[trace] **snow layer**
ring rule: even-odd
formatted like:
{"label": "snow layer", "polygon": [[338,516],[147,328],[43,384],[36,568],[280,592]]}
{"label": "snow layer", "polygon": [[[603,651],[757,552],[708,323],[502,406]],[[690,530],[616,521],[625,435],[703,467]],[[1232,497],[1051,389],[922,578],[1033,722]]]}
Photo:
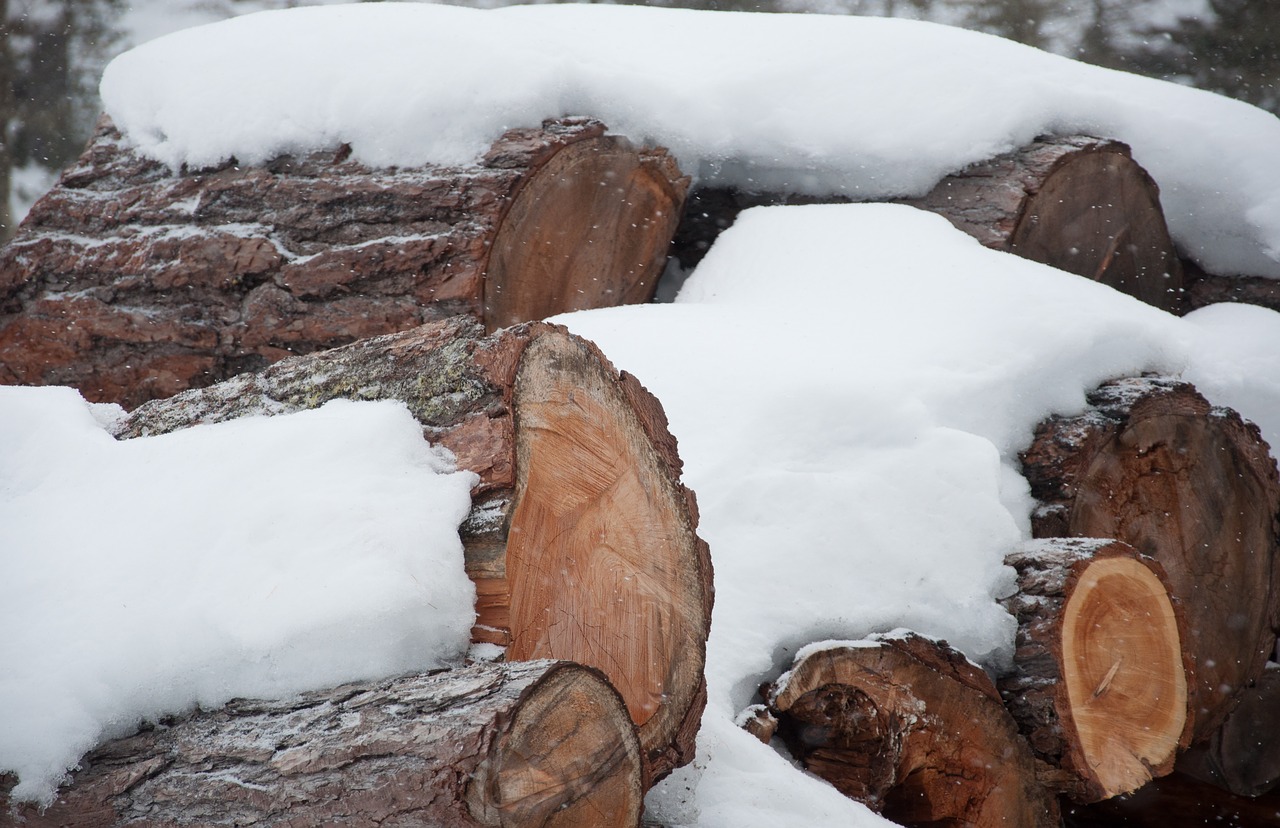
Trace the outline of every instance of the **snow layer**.
{"label": "snow layer", "polygon": [[619,6],[551,5],[484,10],[416,4],[381,3],[269,11],[170,34],[123,54],[108,66],[100,88],[107,111],[144,153],[172,164],[211,165],[233,156],[250,163],[285,152],[351,143],[357,158],[377,165],[470,161],[504,130],[567,114],[593,114],[621,133],[666,144],[703,181],[875,198],[923,193],[942,176],[1046,133],[1082,132],[1125,140],[1160,185],[1171,230],[1181,247],[1212,272],[1280,276],[1280,118],[1208,92],[1090,66],[985,34],[911,20],[729,13]]}
{"label": "snow layer", "polygon": [[332,402],[317,410],[273,418],[252,418],[117,443],[104,429],[108,407],[90,407],[71,389],[0,387],[0,665],[0,770],[19,773],[15,797],[48,800],[65,771],[101,739],[129,733],[141,721],[242,697],[275,697],[349,681],[439,666],[464,653],[473,619],[474,589],[464,572],[457,526],[470,509],[471,472],[453,472],[451,460],[426,444],[412,415],[400,404]]}
{"label": "snow layer", "polygon": [[[1188,366],[1193,345],[1229,332],[1205,333],[1209,318],[1186,322],[1090,281],[985,248],[935,215],[896,205],[829,205],[749,209],[721,236],[673,303],[569,314],[556,320],[598,343],[616,365],[635,374],[662,401],[685,463],[685,480],[699,497],[702,533],[713,551],[716,597],[707,668],[709,695],[696,764],[660,785],[647,802],[659,821],[699,826],[875,825],[865,808],[821,796],[822,784],[798,774],[776,778],[788,761],[732,726],[761,683],[776,678],[803,646],[828,639],[857,639],[901,627],[947,640],[974,660],[997,669],[1011,655],[1014,623],[996,602],[1014,583],[1002,557],[1029,535],[1030,496],[1016,459],[1040,418],[1083,410],[1086,392],[1107,378],[1146,371],[1178,373]],[[1280,336],[1274,313],[1256,329]],[[1213,374],[1220,360],[1206,356],[1198,369]],[[1280,390],[1280,369],[1270,384]]]}

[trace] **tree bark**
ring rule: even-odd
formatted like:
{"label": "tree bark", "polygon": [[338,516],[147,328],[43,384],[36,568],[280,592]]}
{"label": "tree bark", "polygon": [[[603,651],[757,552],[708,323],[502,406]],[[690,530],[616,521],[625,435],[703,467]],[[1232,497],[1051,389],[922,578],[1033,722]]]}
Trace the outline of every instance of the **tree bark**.
{"label": "tree bark", "polygon": [[1173,769],[1176,752],[1190,739],[1191,723],[1188,718],[1187,668],[1182,650],[1182,617],[1168,595],[1162,568],[1124,543],[1097,539],[1056,539],[1029,543],[1005,559],[1018,572],[1018,592],[1003,602],[1019,622],[1013,669],[998,682],[1003,699],[1038,758],[1061,772],[1041,776],[1051,788],[1078,802],[1093,802],[1134,790]]}
{"label": "tree bark", "polygon": [[174,171],[138,156],[105,118],[83,155],[33,208],[22,232],[0,255],[0,383],[74,385],[90,400],[118,402],[128,407],[263,367],[284,357],[337,346],[462,313],[481,318],[489,329],[576,309],[648,301],[662,270],[688,182],[664,150],[636,148],[592,119],[571,118],[506,133],[477,161],[462,166],[373,169],[349,160],[349,147],[247,167],[233,162],[218,169]]}
{"label": "tree bark", "polygon": [[1190,685],[1195,742],[1210,737],[1235,705],[1238,693],[1258,679],[1275,644],[1277,612],[1276,518],[1280,497],[1275,464],[1257,428],[1229,409],[1213,408],[1188,384],[1154,377],[1109,381],[1089,397],[1090,409],[1075,417],[1054,417],[1040,424],[1030,447],[1022,456],[1024,471],[1039,505],[1031,519],[1035,537],[1098,537],[1119,539],[1159,562],[1167,574],[1170,594],[1186,615],[1186,649],[1192,659],[1195,679]]}
{"label": "tree bark", "polygon": [[1217,786],[1235,795],[1245,797],[1258,797],[1280,788],[1280,665],[1272,662],[1255,684],[1241,694],[1240,703],[1208,741],[1196,746],[1179,758],[1177,768],[1182,773]]}
{"label": "tree bark", "polygon": [[1027,826],[1056,827],[1059,823],[1057,801],[1037,782],[1035,760],[987,675],[947,645],[911,634],[905,637],[887,636],[806,649],[769,694],[769,704],[779,722],[779,734],[808,770],[832,783],[838,790],[903,825]]}
{"label": "tree bark", "polygon": [[254,414],[275,414],[316,407],[333,398],[403,400],[423,426],[426,437],[456,454],[458,466],[478,473],[472,512],[461,527],[467,570],[478,590],[475,641],[506,645],[508,659],[558,658],[589,665],[602,670],[622,695],[639,729],[648,784],[691,759],[705,696],[703,670],[713,591],[708,548],[698,536],[695,496],[680,483],[681,462],[659,402],[629,374],[619,374],[595,346],[555,326],[538,323],[515,326],[487,336],[476,320],[463,316],[324,352],[285,360],[261,372],[143,405],[113,427],[117,437],[130,438]]}
{"label": "tree bark", "polygon": [[87,828],[127,825],[557,826],[638,825],[643,799],[638,742],[620,697],[597,671],[564,662],[539,661],[515,664],[479,664],[457,670],[349,685],[278,701],[234,701],[220,709],[165,722],[93,750],[47,811],[25,803],[11,810],[3,795],[9,786],[0,784],[0,826],[76,826]]}
{"label": "tree bark", "polygon": [[[1098,281],[1170,312],[1183,311],[1183,271],[1165,222],[1156,184],[1122,143],[1083,136],[1042,137],[1028,145],[946,177],[927,195],[902,202],[940,214],[988,247],[1047,264]],[[742,210],[756,206],[850,200],[842,198],[817,198],[788,193],[706,188],[691,193],[671,250],[684,269],[691,269]]]}

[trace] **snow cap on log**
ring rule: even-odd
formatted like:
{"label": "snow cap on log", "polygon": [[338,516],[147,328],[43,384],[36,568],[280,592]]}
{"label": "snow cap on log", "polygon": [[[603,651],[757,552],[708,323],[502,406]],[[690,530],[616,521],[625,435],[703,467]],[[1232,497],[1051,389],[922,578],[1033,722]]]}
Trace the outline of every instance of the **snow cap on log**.
{"label": "snow cap on log", "polygon": [[648,784],[692,759],[697,728],[706,699],[703,672],[713,590],[709,552],[697,534],[698,514],[694,495],[679,482],[682,465],[660,403],[629,374],[617,372],[594,345],[553,324],[527,323],[486,335],[476,319],[460,316],[324,352],[286,359],[260,372],[143,405],[113,425],[115,436],[127,438],[257,414],[274,414],[318,406],[331,399],[399,399],[422,424],[428,439],[453,451],[460,467],[478,473],[471,513],[461,527],[467,571],[478,589],[474,641],[507,646],[510,659],[561,658],[600,668],[620,692],[639,730]]}
{"label": "snow cap on log", "polygon": [[1234,706],[1239,693],[1259,677],[1276,642],[1279,567],[1276,558],[1280,490],[1275,463],[1257,428],[1229,409],[1212,407],[1190,384],[1154,376],[1108,381],[1088,397],[1089,409],[1074,417],[1053,417],[1041,423],[1029,448],[1022,454],[1023,468],[1038,506],[1031,519],[1034,536],[1117,538],[1158,561],[1167,575],[1168,592],[1186,615],[1185,648],[1193,660],[1195,679],[1190,686],[1195,742],[1211,736]]}
{"label": "snow cap on log", "polygon": [[35,206],[10,244],[0,250],[0,383],[74,385],[88,400],[132,406],[262,367],[281,359],[463,313],[483,319],[489,329],[578,309],[648,301],[653,296],[688,183],[665,150],[636,147],[592,118],[561,118],[534,128],[510,130],[470,164],[372,169],[351,159],[348,146],[250,166],[230,161],[216,168],[174,170],[140,156],[105,118],[82,156]]}
{"label": "snow cap on log", "polygon": [[270,826],[317,825],[581,826],[638,826],[643,804],[642,771],[638,741],[622,700],[599,671],[566,662],[540,661],[520,663],[486,663],[444,672],[347,685],[276,701],[237,700],[217,710],[194,713],[103,745],[89,754],[49,808],[6,802],[7,787],[0,778],[0,826],[247,824]]}

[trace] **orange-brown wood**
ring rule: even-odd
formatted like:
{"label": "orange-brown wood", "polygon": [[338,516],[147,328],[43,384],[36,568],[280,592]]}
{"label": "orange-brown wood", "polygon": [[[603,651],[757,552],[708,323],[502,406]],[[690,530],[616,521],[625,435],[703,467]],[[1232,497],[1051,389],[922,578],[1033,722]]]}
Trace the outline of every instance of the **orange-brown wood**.
{"label": "orange-brown wood", "polygon": [[1184,646],[1191,657],[1195,679],[1190,686],[1196,740],[1210,737],[1234,706],[1240,692],[1257,680],[1275,644],[1277,586],[1276,545],[1280,493],[1274,460],[1256,428],[1229,410],[1211,407],[1190,385],[1156,378],[1141,378],[1107,383],[1090,396],[1091,409],[1078,417],[1052,419],[1041,424],[1029,449],[1023,455],[1024,469],[1039,504],[1031,524],[1037,537],[1099,537],[1120,539],[1159,562],[1166,574],[1169,591],[1187,617]]}
{"label": "orange-brown wood", "polygon": [[1189,739],[1187,664],[1181,646],[1183,622],[1167,591],[1161,567],[1124,543],[1096,539],[1059,539],[1029,543],[1006,559],[1018,573],[1019,591],[1004,602],[1020,623],[1013,667],[999,682],[1001,693],[1038,758],[1061,771],[1044,777],[1055,790],[1081,802],[1095,801],[1135,790],[1153,778],[1171,772],[1177,750]]}
{"label": "orange-brown wood", "polygon": [[945,644],[910,634],[810,648],[770,692],[769,703],[779,721],[779,734],[807,769],[891,820],[907,826],[961,825],[1050,828],[1058,825],[1057,802],[1037,781],[1035,761],[987,675]]}

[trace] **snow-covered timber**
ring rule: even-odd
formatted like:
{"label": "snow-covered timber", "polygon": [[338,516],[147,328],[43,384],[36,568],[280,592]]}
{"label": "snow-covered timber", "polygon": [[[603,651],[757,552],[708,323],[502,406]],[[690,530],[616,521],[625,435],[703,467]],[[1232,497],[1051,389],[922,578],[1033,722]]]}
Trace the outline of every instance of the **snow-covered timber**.
{"label": "snow-covered timber", "polygon": [[1030,542],[1006,558],[1018,575],[1018,591],[1004,602],[1018,622],[1013,668],[997,682],[1002,696],[1037,757],[1060,771],[1040,777],[1053,789],[1079,802],[1091,802],[1132,791],[1173,769],[1176,751],[1190,738],[1186,669],[1181,643],[1180,614],[1169,597],[1160,565],[1123,543],[1101,539],[1054,539]]}
{"label": "snow-covered timber", "polygon": [[1280,280],[1256,276],[1225,276],[1206,273],[1192,264],[1185,263],[1187,282],[1188,311],[1214,304],[1230,302],[1256,305],[1280,312]]}
{"label": "snow-covered timber", "polygon": [[402,826],[638,826],[643,802],[640,751],[632,723],[619,696],[596,670],[565,662],[483,663],[455,670],[348,685],[274,701],[236,700],[221,708],[166,721],[132,736],[103,744],[89,754],[47,811],[28,804],[11,811],[0,787],[0,825],[33,828],[74,825],[92,828],[121,825]]}
{"label": "snow-covered timber", "polygon": [[[939,214],[989,248],[1005,251],[1098,281],[1162,309],[1177,312],[1184,306],[1182,265],[1168,231],[1155,182],[1133,158],[1126,144],[1084,136],[1048,136],[944,178],[929,194],[904,202]],[[696,263],[719,233],[732,224],[738,213],[751,206],[831,200],[780,192],[750,193],[705,188],[691,193],[672,249],[686,269]]]}
{"label": "snow-covered timber", "polygon": [[1258,679],[1275,644],[1279,569],[1276,562],[1277,522],[1280,494],[1275,463],[1257,427],[1242,420],[1235,411],[1211,406],[1189,383],[1146,376],[1107,382],[1088,397],[1090,407],[1079,416],[1050,418],[1038,425],[1032,444],[1022,455],[1023,469],[1038,505],[1031,519],[1034,536],[1117,538],[1156,560],[1165,571],[1170,595],[1186,615],[1185,647],[1191,659],[1194,679],[1189,685],[1195,742],[1212,736],[1236,703],[1239,693]]}
{"label": "snow-covered timber", "polygon": [[455,453],[459,467],[477,472],[472,512],[461,528],[468,573],[477,586],[476,641],[506,645],[508,660],[558,658],[598,667],[620,692],[639,730],[648,784],[691,759],[705,697],[704,664],[713,590],[708,549],[698,535],[695,496],[680,483],[681,463],[660,404],[632,375],[617,372],[593,344],[546,323],[525,323],[487,335],[473,317],[461,316],[327,351],[283,360],[263,371],[142,405],[114,427],[115,436],[128,438],[255,414],[273,414],[316,407],[333,398],[402,400],[423,426],[427,438]]}
{"label": "snow-covered timber", "polygon": [[215,169],[175,171],[137,155],[105,119],[84,153],[31,212],[0,258],[0,384],[71,384],[92,401],[115,401],[128,407],[263,367],[284,357],[341,345],[464,312],[483,319],[489,329],[578,309],[648,301],[660,276],[688,183],[665,150],[635,147],[594,120],[574,117],[508,132],[472,163],[452,167],[370,168],[350,159],[347,147],[250,166],[231,162]]}
{"label": "snow-covered timber", "polygon": [[1177,768],[1180,772],[1216,785],[1238,796],[1257,797],[1280,788],[1280,665],[1272,662],[1255,684],[1240,695],[1240,703],[1208,741],[1194,747],[1179,758]]}
{"label": "snow-covered timber", "polygon": [[877,637],[864,642],[840,643],[807,651],[769,693],[769,704],[779,723],[778,733],[807,769],[891,820],[908,825],[965,825],[977,828],[1056,828],[1059,823],[1057,800],[1037,781],[1035,760],[988,676],[947,645],[912,634]]}

